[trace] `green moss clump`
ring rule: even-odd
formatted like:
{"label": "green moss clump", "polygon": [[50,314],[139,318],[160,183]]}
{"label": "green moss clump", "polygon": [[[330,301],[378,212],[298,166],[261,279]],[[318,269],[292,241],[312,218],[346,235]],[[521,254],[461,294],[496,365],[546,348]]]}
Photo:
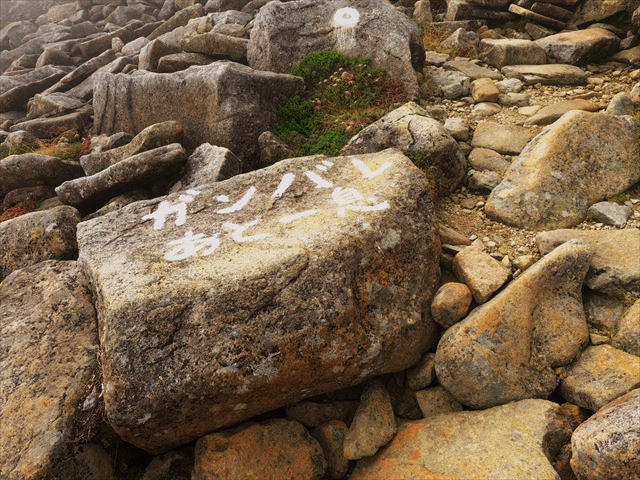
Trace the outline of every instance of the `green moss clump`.
{"label": "green moss clump", "polygon": [[388,77],[384,70],[372,67],[370,60],[364,57],[351,58],[335,51],[322,51],[309,54],[291,69],[290,73],[304,78],[306,88],[305,95],[292,97],[277,111],[278,121],[274,129],[274,134],[289,145],[295,156],[322,154],[332,156],[338,155],[341,149],[349,139],[365,126],[378,119],[390,110],[394,104],[408,100],[401,83]]}

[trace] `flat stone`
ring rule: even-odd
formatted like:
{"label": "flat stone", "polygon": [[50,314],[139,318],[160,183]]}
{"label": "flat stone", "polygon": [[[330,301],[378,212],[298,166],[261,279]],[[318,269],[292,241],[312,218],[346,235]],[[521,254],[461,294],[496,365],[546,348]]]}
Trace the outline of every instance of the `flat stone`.
{"label": "flat stone", "polygon": [[636,0],[585,0],[577,7],[573,20],[576,25],[580,25],[591,22],[603,20],[617,13],[627,11],[630,15],[637,6]]}
{"label": "flat stone", "polygon": [[42,139],[51,139],[71,130],[82,133],[89,122],[90,114],[90,110],[82,110],[59,116],[48,118],[38,118],[14,124],[10,129],[10,131],[26,130],[36,137]]}
{"label": "flat stone", "polygon": [[476,171],[483,171],[487,170],[496,172],[500,174],[503,174],[510,164],[504,157],[494,150],[480,147],[481,148],[474,148],[471,152],[468,157],[469,166]]}
{"label": "flat stone", "polygon": [[510,272],[499,262],[477,247],[472,246],[464,249],[454,257],[454,270],[458,278],[468,286],[472,293],[474,298],[478,304],[484,303],[508,280]]}
{"label": "flat stone", "polygon": [[598,412],[583,423],[575,430],[571,438],[572,452],[571,467],[579,478],[608,478],[631,479],[637,476],[640,471],[640,438],[638,434],[640,430],[640,389],[635,389],[602,407]]}
{"label": "flat stone", "polygon": [[56,186],[66,180],[79,177],[83,174],[81,166],[76,162],[38,154],[28,153],[19,155],[13,155],[0,159],[0,198],[13,189],[31,186]]}
{"label": "flat stone", "polygon": [[[52,66],[48,65],[30,71],[24,74],[8,77],[9,82],[4,82],[0,83],[0,111],[20,110],[25,108],[27,101],[34,95],[41,92],[53,84],[65,75],[64,71]],[[7,78],[6,74],[0,79]]]}
{"label": "flat stone", "polygon": [[129,142],[125,145],[86,155],[80,157],[80,163],[86,174],[91,175],[95,174],[121,161],[140,153],[174,143],[182,143],[184,132],[182,127],[177,121],[166,121],[148,126],[139,133]]}
{"label": "flat stone", "polygon": [[494,80],[500,80],[504,79],[502,74],[491,69],[483,67],[467,60],[451,60],[444,63],[443,67],[448,70],[455,70],[467,76],[472,80],[483,78],[488,78]]}
{"label": "flat stone", "polygon": [[469,140],[470,135],[470,131],[469,126],[467,120],[461,117],[448,117],[444,123],[444,127],[456,141],[465,141]]}
{"label": "flat stone", "polygon": [[186,152],[180,144],[176,143],[143,152],[116,163],[93,175],[72,180],[66,181],[56,188],[56,193],[63,203],[85,210],[102,204],[115,195],[177,172],[186,160]]}
{"label": "flat stone", "polygon": [[65,92],[80,84],[91,75],[98,70],[116,60],[116,52],[112,49],[108,49],[100,54],[89,59],[67,74],[43,92],[45,95],[57,92]]}
{"label": "flat stone", "polygon": [[161,73],[171,73],[189,68],[190,66],[207,65],[213,62],[214,60],[205,55],[197,53],[190,53],[182,52],[180,53],[171,54],[163,56],[158,60],[157,71]]}
{"label": "flat stone", "polygon": [[457,99],[468,95],[470,90],[470,79],[466,74],[453,70],[446,70],[442,68],[428,66],[426,67],[429,80],[433,83],[437,95],[450,99]]}
{"label": "flat stone", "polygon": [[441,386],[436,386],[431,388],[415,392],[415,396],[422,414],[423,418],[428,418],[437,415],[460,411],[462,410],[462,405],[445,389]]}
{"label": "flat stone", "polygon": [[560,406],[545,400],[529,399],[477,412],[471,411],[448,413],[402,424],[390,445],[371,458],[361,460],[357,465],[350,480],[427,479],[487,479],[498,478],[505,479],[528,478],[543,480],[558,480],[558,475],[547,457],[553,457],[562,444],[568,441],[571,435],[571,427],[565,419]]}
{"label": "flat stone", "polygon": [[231,480],[244,480],[250,478],[294,478],[319,480],[323,478],[327,465],[319,444],[300,424],[292,420],[280,419],[272,419],[263,422],[245,425],[232,430],[218,432],[201,438],[197,441],[195,451],[195,462],[192,476],[193,480],[213,480],[219,478]]}
{"label": "flat stone", "polygon": [[439,176],[436,188],[441,192],[452,192],[464,176],[465,160],[457,142],[447,131],[441,123],[428,115],[427,111],[412,101],[387,114],[380,119],[366,127],[348,141],[341,151],[341,155],[351,155],[377,152],[393,146],[399,149],[411,159],[420,158],[423,162],[422,168],[434,167],[438,169]]}
{"label": "flat stone", "polygon": [[77,255],[77,245],[75,232],[77,223],[81,220],[77,209],[65,206],[61,206],[48,210],[29,213],[0,223],[0,279],[4,278],[13,271],[22,268],[47,260],[64,260],[75,259]]}
{"label": "flat stone", "polygon": [[536,129],[527,128],[511,125],[504,125],[491,121],[486,120],[479,123],[476,128],[471,143],[472,146],[478,148],[488,148],[503,154],[519,154],[537,133]]}
{"label": "flat stone", "polygon": [[565,27],[565,23],[556,19],[519,6],[515,4],[511,4],[509,7],[509,12],[513,13],[529,20],[540,23],[548,25],[554,28],[561,29]]}
{"label": "flat stone", "polygon": [[563,21],[567,21],[571,19],[573,15],[572,11],[553,4],[542,1],[536,2],[531,6],[531,11],[538,13],[542,15]]}
{"label": "flat stone", "polygon": [[535,43],[544,49],[549,63],[577,65],[582,65],[596,61],[602,61],[618,51],[620,40],[615,34],[602,28],[591,28],[587,29],[560,33],[536,40]]}
{"label": "flat stone", "polygon": [[530,40],[512,39],[482,39],[478,46],[478,56],[482,61],[499,69],[509,65],[539,65],[547,63],[546,59],[546,55],[543,49]]}
{"label": "flat stone", "polygon": [[476,119],[480,119],[489,117],[495,115],[501,111],[502,107],[496,103],[484,102],[482,103],[477,103],[472,110],[469,118]]}
{"label": "flat stone", "polygon": [[579,67],[571,65],[551,64],[545,65],[520,65],[508,66],[501,69],[501,73],[506,77],[519,79],[528,85],[534,85],[538,83],[545,85],[583,85],[587,83],[587,77],[586,72]]}
{"label": "flat stone", "polygon": [[301,0],[294,2],[283,2],[273,3],[260,9],[254,20],[247,53],[249,66],[258,70],[286,73],[307,54],[320,50],[335,50],[349,56],[368,56],[374,66],[385,69],[391,78],[401,81],[409,98],[416,98],[419,92],[415,69],[421,70],[424,64],[424,48],[421,31],[407,16],[396,10],[387,0],[352,0],[347,7],[358,11],[346,10],[343,0],[327,0],[320,2],[313,0]]}
{"label": "flat stone", "polygon": [[[249,160],[255,158],[258,153],[258,136],[263,132],[270,129],[275,119],[275,109],[288,98],[301,92],[304,84],[303,80],[297,77],[253,70],[243,65],[227,62],[216,62],[209,65],[192,67],[184,71],[167,74],[147,73],[134,76],[121,74],[115,75],[104,73],[97,75],[94,91],[95,129],[97,133],[111,134],[122,131],[136,134],[150,125],[169,120],[176,120],[183,126],[185,147],[194,148],[204,143],[226,147],[243,160],[245,169],[249,170],[254,166]],[[203,104],[209,105],[206,109],[201,108]],[[238,114],[229,115],[230,110]],[[236,95],[241,90],[243,95]]]}
{"label": "flat stone", "polygon": [[449,328],[441,338],[436,353],[436,371],[439,381],[460,403],[476,409],[488,407],[526,398],[545,398],[557,387],[558,379],[552,368],[570,363],[588,341],[588,330],[582,304],[581,286],[592,254],[584,245],[571,241],[552,252],[526,271],[489,302],[477,308],[462,321]]}
{"label": "flat stone", "polygon": [[389,395],[380,381],[373,381],[364,390],[353,420],[345,435],[344,444],[344,455],[346,459],[353,460],[373,455],[377,452],[379,448],[386,444],[394,437],[397,427],[393,409]]}
{"label": "flat stone", "polygon": [[415,365],[407,370],[406,373],[405,380],[408,387],[413,390],[420,390],[425,388],[431,384],[435,379],[435,354],[430,352],[425,354],[421,360]]}
{"label": "flat stone", "polygon": [[[435,343],[436,327],[424,309],[429,307],[438,282],[437,232],[433,226],[428,181],[410,160],[394,149],[355,157],[288,159],[261,170],[181,193],[129,205],[120,210],[78,225],[80,259],[91,276],[104,335],[102,343],[106,412],[120,437],[149,451],[159,452],[186,443],[211,431],[312,396],[363,382],[366,378],[412,366]],[[344,289],[345,282],[362,287]]]}
{"label": "flat stone", "polygon": [[555,103],[542,108],[524,122],[525,125],[549,125],[557,120],[566,113],[572,110],[581,110],[587,112],[595,112],[599,110],[599,106],[588,100],[576,99],[578,100],[567,100]]}
{"label": "flat stone", "polygon": [[640,45],[634,47],[623,50],[617,53],[611,57],[611,61],[621,62],[637,66],[640,66]]}
{"label": "flat stone", "polygon": [[584,284],[591,289],[617,296],[624,296],[626,292],[635,295],[640,295],[640,229],[634,228],[617,231],[597,231],[564,229],[539,233],[536,237],[536,242],[539,250],[542,254],[546,254],[562,244],[572,239],[578,240],[589,245],[593,249],[594,253]]}
{"label": "flat stone", "polygon": [[193,36],[183,40],[182,47],[185,52],[205,54],[215,60],[230,60],[242,63],[246,62],[247,58],[247,49],[249,40],[243,38],[239,38],[214,32],[209,32]]}
{"label": "flat stone", "polygon": [[531,142],[526,147],[508,169],[502,182],[493,190],[486,203],[485,212],[489,218],[520,228],[543,230],[575,226],[585,219],[589,206],[610,196],[624,191],[640,179],[640,143],[636,140],[640,134],[640,126],[630,118],[574,110],[565,114]]}
{"label": "flat stone", "polygon": [[467,313],[472,301],[472,293],[468,286],[462,283],[450,282],[441,286],[438,290],[431,305],[431,311],[434,321],[445,328],[449,327],[463,318]]}
{"label": "flat stone", "polygon": [[588,208],[587,215],[595,222],[603,223],[607,225],[612,225],[620,228],[624,227],[628,219],[631,215],[633,211],[631,207],[625,205],[621,205],[611,202],[599,202]]}
{"label": "flat stone", "polygon": [[551,35],[555,34],[555,31],[543,26],[536,24],[538,23],[527,22],[524,28],[525,32],[529,34],[532,39],[535,40]]}
{"label": "flat stone", "polygon": [[636,300],[636,302],[631,306],[618,323],[617,332],[611,341],[613,346],[633,355],[640,356],[640,300]]}
{"label": "flat stone", "polygon": [[468,172],[466,179],[467,186],[471,191],[486,194],[490,193],[502,180],[502,175],[496,172],[488,170],[482,171],[476,171],[471,169]]}
{"label": "flat stone", "polygon": [[12,480],[43,478],[88,478],[73,475],[68,461],[72,455],[74,435],[88,433],[74,430],[83,416],[79,408],[93,377],[99,375],[97,358],[98,340],[96,317],[87,281],[75,261],[47,261],[14,272],[0,284],[0,382],[0,475],[3,479]]}
{"label": "flat stone", "polygon": [[606,109],[605,113],[616,115],[633,115],[636,109],[635,107],[635,103],[630,95],[625,92],[620,92],[613,96]]}
{"label": "flat stone", "polygon": [[576,362],[570,366],[565,376],[560,383],[560,392],[566,400],[587,409],[595,412],[608,403],[640,386],[640,357],[619,350],[609,345],[600,345],[587,348]]}
{"label": "flat stone", "polygon": [[34,95],[28,103],[28,108],[27,119],[34,119],[42,117],[47,117],[70,113],[85,106],[85,102],[76,98],[67,95],[62,93],[53,93],[45,95],[38,94]]}

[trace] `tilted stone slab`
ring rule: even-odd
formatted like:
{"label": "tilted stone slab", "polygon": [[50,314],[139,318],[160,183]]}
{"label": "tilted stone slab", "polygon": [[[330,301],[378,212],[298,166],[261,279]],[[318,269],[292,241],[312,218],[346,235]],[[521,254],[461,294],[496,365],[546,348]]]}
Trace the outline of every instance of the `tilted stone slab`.
{"label": "tilted stone slab", "polygon": [[552,123],[559,119],[563,115],[569,111],[574,110],[578,110],[594,112],[600,109],[600,106],[588,100],[580,99],[575,99],[573,100],[561,101],[544,107],[539,110],[533,115],[526,119],[524,125],[547,125]]}
{"label": "tilted stone slab", "polygon": [[82,403],[89,392],[92,379],[99,374],[97,357],[98,343],[96,316],[86,278],[75,261],[48,261],[15,272],[0,283],[0,408],[0,478],[7,480],[24,480],[50,478],[87,478],[70,475],[68,462],[75,434],[87,433],[75,430],[82,414]]}
{"label": "tilted stone slab", "polygon": [[546,55],[543,49],[530,40],[514,39],[482,39],[478,45],[478,56],[482,61],[499,69],[509,65],[517,65],[524,64],[531,65],[546,64]]}
{"label": "tilted stone slab", "polygon": [[375,154],[325,159],[317,157],[285,160],[270,167],[221,182],[161,198],[134,203],[118,211],[78,225],[80,257],[95,290],[100,327],[106,411],[110,423],[123,439],[153,453],[190,441],[210,431],[317,394],[362,382],[368,377],[412,366],[435,340],[435,326],[427,313],[438,282],[438,243],[432,222],[433,211],[427,178],[398,150],[388,150]]}
{"label": "tilted stone slab", "polygon": [[632,118],[580,111],[569,111],[529,143],[508,169],[503,180],[491,193],[485,207],[485,212],[491,219],[522,228],[541,230],[572,227],[580,223],[585,217],[590,206],[608,197],[624,191],[640,179],[640,127]]}
{"label": "tilted stone slab", "polygon": [[588,29],[561,33],[549,36],[537,40],[534,42],[545,50],[549,63],[580,65],[596,61],[602,61],[618,51],[620,40],[615,34],[602,28],[590,28]]}
{"label": "tilted stone slab", "polygon": [[539,233],[536,237],[536,241],[539,251],[544,255],[565,242],[574,239],[587,244],[593,249],[594,253],[584,284],[591,289],[599,291],[616,296],[624,296],[627,292],[640,297],[640,230],[636,228],[629,229],[596,231],[563,229]]}
{"label": "tilted stone slab", "polygon": [[18,155],[12,155],[0,160],[0,198],[12,190],[23,187],[44,185],[51,186],[56,186],[64,181],[84,175],[81,166],[76,162],[38,154],[29,153]]}
{"label": "tilted stone slab", "polygon": [[589,334],[582,303],[581,287],[592,255],[588,248],[576,242],[569,242],[554,251],[526,271],[493,299],[470,313],[465,319],[449,328],[441,338],[436,352],[435,367],[439,381],[459,402],[473,408],[480,409],[528,398],[545,398],[557,387],[558,379],[552,368],[569,364],[588,341]]}
{"label": "tilted stone slab", "polygon": [[170,120],[178,121],[184,128],[185,147],[194,148],[203,143],[208,143],[228,148],[244,161],[246,169],[255,168],[255,163],[247,162],[258,155],[258,138],[261,133],[271,128],[276,119],[275,110],[290,97],[301,93],[305,85],[301,78],[288,75],[257,71],[243,65],[221,61],[205,66],[195,66],[183,71],[167,74],[148,73],[134,76],[119,74],[98,73],[94,87],[95,129],[97,133],[113,134],[121,131],[136,134],[149,125]]}
{"label": "tilted stone slab", "polygon": [[545,85],[583,85],[587,83],[587,73],[579,67],[571,65],[559,64],[548,64],[546,65],[520,65],[506,66],[501,69],[501,73],[506,77],[511,78],[516,78],[528,85],[534,85],[538,83]]}
{"label": "tilted stone slab", "polygon": [[308,54],[320,50],[336,50],[348,56],[368,56],[373,64],[386,70],[392,78],[400,79],[409,97],[418,97],[418,84],[414,69],[421,69],[425,58],[424,47],[420,30],[411,20],[396,10],[387,0],[354,0],[347,3],[342,0],[328,0],[321,2],[313,0],[299,0],[287,2],[276,1],[261,8],[255,19],[247,52],[248,63],[252,68],[284,73]]}

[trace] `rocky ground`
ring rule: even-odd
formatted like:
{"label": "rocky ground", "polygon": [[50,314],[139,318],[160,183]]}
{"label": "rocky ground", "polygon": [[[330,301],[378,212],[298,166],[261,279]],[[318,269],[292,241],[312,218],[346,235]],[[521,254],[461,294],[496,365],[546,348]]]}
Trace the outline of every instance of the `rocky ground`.
{"label": "rocky ground", "polygon": [[[325,479],[640,479],[640,3],[636,0],[399,0],[312,1],[182,0],[12,0],[0,3],[0,353],[0,477],[10,479]],[[297,147],[277,136],[285,120],[312,137],[306,119],[323,113],[319,143],[339,154],[290,158]],[[384,78],[363,63],[331,71],[327,55],[294,76],[287,74],[306,54],[330,50],[366,57],[389,74]],[[362,85],[392,97],[362,106]],[[289,102],[313,89],[319,95],[308,104]]]}

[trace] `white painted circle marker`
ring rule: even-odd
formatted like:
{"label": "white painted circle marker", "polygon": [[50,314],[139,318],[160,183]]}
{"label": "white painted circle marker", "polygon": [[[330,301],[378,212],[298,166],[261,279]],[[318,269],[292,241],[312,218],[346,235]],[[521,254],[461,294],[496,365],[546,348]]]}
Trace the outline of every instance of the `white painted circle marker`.
{"label": "white painted circle marker", "polygon": [[333,21],[336,26],[345,27],[354,27],[358,23],[360,16],[359,12],[355,9],[350,7],[346,7],[340,9],[336,11],[333,17]]}

